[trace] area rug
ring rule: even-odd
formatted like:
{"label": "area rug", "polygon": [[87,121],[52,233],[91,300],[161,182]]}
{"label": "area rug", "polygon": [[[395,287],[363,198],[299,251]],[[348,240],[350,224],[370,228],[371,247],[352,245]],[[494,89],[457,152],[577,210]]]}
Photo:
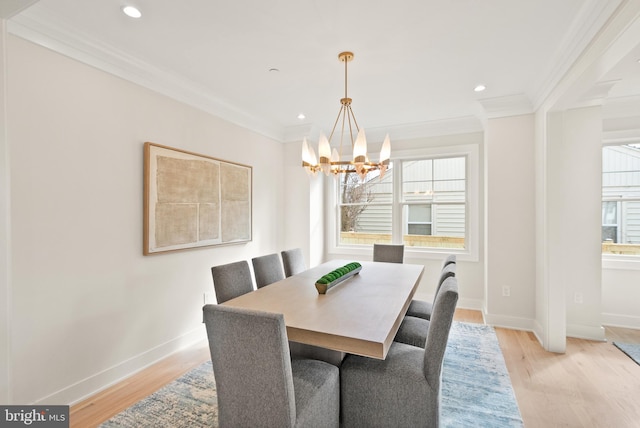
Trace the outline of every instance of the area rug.
{"label": "area rug", "polygon": [[640,365],[640,344],[623,343],[617,342],[613,342],[614,345],[628,356],[635,362]]}
{"label": "area rug", "polygon": [[[481,427],[485,428],[510,427],[524,427],[514,393],[494,329],[486,325],[454,322],[444,359],[441,410],[441,427]],[[194,369],[101,425],[104,428],[143,428],[148,427],[193,428],[218,426],[215,383],[210,360]]]}

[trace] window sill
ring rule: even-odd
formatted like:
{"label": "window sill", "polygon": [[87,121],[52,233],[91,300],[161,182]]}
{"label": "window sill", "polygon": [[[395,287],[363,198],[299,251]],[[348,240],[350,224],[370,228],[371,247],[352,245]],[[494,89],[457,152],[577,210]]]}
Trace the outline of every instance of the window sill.
{"label": "window sill", "polygon": [[[405,259],[414,259],[441,260],[445,257],[451,254],[455,254],[458,261],[479,262],[478,256],[473,254],[469,250],[456,248],[423,248],[409,247],[405,246],[404,255]],[[364,259],[371,259],[373,250],[371,246],[343,245],[332,248],[329,252],[329,256],[335,257],[344,256],[355,256]]]}

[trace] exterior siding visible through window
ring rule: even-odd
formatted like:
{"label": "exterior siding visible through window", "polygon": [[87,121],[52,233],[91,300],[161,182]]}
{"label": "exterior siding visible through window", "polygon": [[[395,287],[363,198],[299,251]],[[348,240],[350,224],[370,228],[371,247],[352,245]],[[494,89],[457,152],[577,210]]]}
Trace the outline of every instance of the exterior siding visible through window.
{"label": "exterior siding visible through window", "polygon": [[635,144],[627,145],[605,146],[603,150],[602,183],[602,254],[619,254],[640,256],[640,144]]}
{"label": "exterior siding visible through window", "polygon": [[[357,176],[342,177],[339,183],[340,231],[338,245],[353,245],[392,242],[394,233],[393,220],[393,210],[400,210],[402,219],[401,234],[403,243],[407,246],[425,248],[455,248],[462,249],[466,247],[465,238],[467,231],[467,156],[428,158],[394,161],[382,179],[377,172],[370,173],[362,182]],[[400,180],[400,194],[394,195],[394,178]]]}

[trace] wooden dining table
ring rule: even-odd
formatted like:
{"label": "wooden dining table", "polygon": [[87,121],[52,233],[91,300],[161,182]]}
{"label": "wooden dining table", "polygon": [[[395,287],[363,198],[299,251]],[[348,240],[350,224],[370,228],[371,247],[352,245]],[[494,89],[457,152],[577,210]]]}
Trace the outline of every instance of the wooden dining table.
{"label": "wooden dining table", "polygon": [[332,287],[324,294],[320,294],[315,286],[316,280],[331,271],[347,264],[351,260],[332,260],[300,273],[225,302],[222,305],[283,314],[289,340],[291,345],[301,344],[300,353],[305,349],[327,350],[331,355],[328,359],[337,359],[338,364],[345,352],[380,359],[385,358],[421,279],[424,269],[423,265],[376,262],[361,262],[362,268],[359,273]]}

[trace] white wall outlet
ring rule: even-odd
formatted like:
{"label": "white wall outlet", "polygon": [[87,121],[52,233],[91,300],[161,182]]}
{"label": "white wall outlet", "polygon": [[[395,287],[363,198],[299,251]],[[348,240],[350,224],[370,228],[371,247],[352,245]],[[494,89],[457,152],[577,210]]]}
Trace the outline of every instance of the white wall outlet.
{"label": "white wall outlet", "polygon": [[583,302],[583,294],[580,292],[575,292],[574,295],[574,303],[578,304],[582,304]]}
{"label": "white wall outlet", "polygon": [[505,297],[510,297],[510,286],[503,286],[502,289],[502,296]]}

